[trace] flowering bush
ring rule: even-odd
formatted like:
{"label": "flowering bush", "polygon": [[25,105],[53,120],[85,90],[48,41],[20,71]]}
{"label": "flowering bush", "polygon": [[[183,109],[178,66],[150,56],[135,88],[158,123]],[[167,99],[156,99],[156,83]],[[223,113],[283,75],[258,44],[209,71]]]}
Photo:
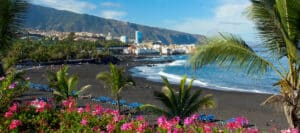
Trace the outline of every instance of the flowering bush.
{"label": "flowering bush", "polygon": [[21,95],[28,87],[28,82],[27,82],[29,78],[24,79],[22,76],[23,74],[19,72],[12,71],[4,77],[5,76],[0,77],[0,113],[4,113],[2,111],[6,109],[7,107],[13,103],[13,99]]}
{"label": "flowering bush", "polygon": [[[225,123],[223,122],[213,122],[201,121],[200,115],[196,114],[190,116],[183,119],[178,117],[175,117],[171,119],[166,119],[168,117],[162,116],[157,119],[156,124],[147,122],[143,116],[120,115],[120,113],[116,110],[107,109],[103,108],[99,105],[92,105],[88,104],[84,107],[77,107],[74,98],[70,97],[69,99],[62,101],[63,108],[59,109],[54,109],[52,100],[35,100],[24,105],[20,105],[16,103],[11,104],[11,106],[7,108],[7,112],[3,113],[4,117],[0,117],[0,130],[4,132],[71,132],[84,132],[88,133],[92,132],[111,133],[150,133],[154,132],[159,133],[186,133],[184,132],[193,133],[230,133],[234,132],[247,133],[257,133],[261,131],[255,128],[246,128],[249,123],[247,119],[243,117],[237,117],[230,120]],[[289,129],[287,130],[281,130],[282,133],[298,133],[298,129]]]}

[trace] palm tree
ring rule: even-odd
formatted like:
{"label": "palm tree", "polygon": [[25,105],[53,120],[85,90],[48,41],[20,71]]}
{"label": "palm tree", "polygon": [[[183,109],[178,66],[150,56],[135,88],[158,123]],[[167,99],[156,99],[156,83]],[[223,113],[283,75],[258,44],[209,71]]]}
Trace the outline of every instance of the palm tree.
{"label": "palm tree", "polygon": [[[12,40],[16,37],[16,33],[21,27],[21,25],[25,17],[24,18],[25,15],[24,14],[27,8],[27,0],[1,0],[0,3],[1,3],[0,6],[0,57],[4,56],[8,49],[12,44]],[[3,68],[1,60],[0,61],[0,76],[3,75],[5,75],[5,72]]]}
{"label": "palm tree", "polygon": [[201,90],[196,90],[196,91],[192,93],[191,90],[193,81],[192,79],[186,89],[185,87],[187,78],[185,75],[180,82],[180,87],[178,92],[175,92],[172,88],[167,78],[163,77],[162,78],[165,85],[162,89],[162,91],[154,91],[154,95],[156,99],[160,100],[165,107],[165,109],[162,109],[154,105],[147,104],[142,106],[143,107],[140,108],[149,110],[159,115],[164,115],[169,118],[179,116],[180,118],[184,118],[189,116],[197,111],[202,108],[211,108],[215,106],[215,103],[212,97],[212,95],[208,94],[206,95],[202,98],[200,98],[201,92]]}
{"label": "palm tree", "polygon": [[120,93],[122,92],[123,88],[129,85],[135,85],[135,82],[129,77],[125,76],[123,68],[118,68],[114,65],[111,62],[110,65],[110,73],[106,72],[104,72],[97,74],[96,78],[103,81],[111,91],[111,93],[117,100],[117,104],[119,112],[121,111],[120,99],[121,97]]}
{"label": "palm tree", "polygon": [[61,102],[59,101],[67,99],[71,96],[74,96],[72,97],[76,98],[84,91],[90,87],[90,85],[86,85],[78,89],[77,88],[78,81],[78,77],[74,75],[72,75],[69,77],[67,77],[67,73],[68,67],[66,66],[62,66],[62,68],[58,71],[56,73],[54,72],[48,72],[48,76],[49,86],[55,89],[53,92],[54,96],[55,102]]}
{"label": "palm tree", "polygon": [[[299,49],[300,29],[300,0],[252,0],[252,5],[249,9],[248,14],[249,18],[254,21],[259,32],[259,35],[262,39],[264,45],[274,57],[279,59],[286,56],[288,60],[288,71],[283,67],[277,67],[273,64],[265,59],[257,55],[254,50],[249,47],[247,43],[237,36],[231,35],[221,35],[221,37],[216,37],[209,39],[205,44],[198,47],[196,52],[192,56],[190,61],[194,68],[201,67],[208,64],[214,63],[231,68],[239,68],[245,71],[249,74],[263,74],[269,70],[274,70],[280,79],[275,85],[280,86],[280,94],[276,94],[267,99],[263,104],[278,102],[281,103],[288,123],[291,128],[299,127],[299,117],[296,116],[299,112],[300,86],[299,73],[300,75],[300,62],[298,53]],[[279,66],[282,66],[280,62],[279,60]]]}

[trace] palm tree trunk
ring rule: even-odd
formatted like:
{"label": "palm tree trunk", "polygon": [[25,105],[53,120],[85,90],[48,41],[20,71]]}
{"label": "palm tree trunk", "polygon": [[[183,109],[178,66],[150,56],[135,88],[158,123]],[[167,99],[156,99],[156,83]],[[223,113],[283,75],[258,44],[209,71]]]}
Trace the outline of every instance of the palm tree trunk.
{"label": "palm tree trunk", "polygon": [[120,101],[120,97],[118,93],[117,95],[117,104],[119,113],[121,113],[121,108]]}
{"label": "palm tree trunk", "polygon": [[286,103],[283,106],[285,115],[288,122],[289,127],[292,128],[298,128],[299,130],[300,126],[299,119],[298,120],[297,113],[297,107],[295,106],[290,105]]}
{"label": "palm tree trunk", "polygon": [[1,61],[0,63],[0,76],[5,76],[5,72]]}

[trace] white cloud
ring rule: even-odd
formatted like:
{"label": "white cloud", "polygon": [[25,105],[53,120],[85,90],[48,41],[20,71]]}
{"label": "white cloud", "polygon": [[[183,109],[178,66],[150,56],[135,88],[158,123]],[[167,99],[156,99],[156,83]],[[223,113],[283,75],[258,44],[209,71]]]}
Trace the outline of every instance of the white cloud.
{"label": "white cloud", "polygon": [[[215,9],[214,14],[212,17],[203,19],[199,18],[187,18],[184,20],[175,24],[171,25],[171,27],[170,28],[181,31],[190,33],[207,35],[210,36],[218,34],[218,32],[227,32],[235,34],[242,36],[245,40],[253,40],[255,35],[255,31],[254,24],[250,21],[248,20],[244,14],[245,9],[250,5],[250,2],[236,2],[236,0],[231,0],[227,1],[229,3],[225,3],[224,4],[225,0],[221,0],[222,4],[216,8]],[[231,3],[231,1],[233,2],[235,1],[235,3]]]}
{"label": "white cloud", "polygon": [[103,11],[102,11],[100,15],[102,15],[100,16],[108,19],[120,19],[125,16],[127,15],[127,13],[122,11],[109,10],[105,10]]}
{"label": "white cloud", "polygon": [[121,7],[121,4],[119,3],[108,2],[104,2],[100,4],[101,6],[106,7]]}
{"label": "white cloud", "polygon": [[79,13],[82,13],[87,10],[92,10],[96,8],[96,6],[94,4],[83,1],[77,0],[32,0],[33,3],[38,4],[55,8],[61,10],[66,10]]}

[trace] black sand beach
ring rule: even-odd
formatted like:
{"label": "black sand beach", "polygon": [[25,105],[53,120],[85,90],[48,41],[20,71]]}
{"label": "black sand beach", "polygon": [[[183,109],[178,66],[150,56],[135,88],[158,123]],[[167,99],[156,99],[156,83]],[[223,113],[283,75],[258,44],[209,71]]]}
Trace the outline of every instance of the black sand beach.
{"label": "black sand beach", "polygon": [[[262,106],[259,104],[265,100],[270,95],[262,94],[251,93],[237,92],[231,92],[207,89],[205,88],[195,87],[192,89],[199,89],[203,90],[203,94],[213,94],[214,97],[217,103],[217,107],[214,109],[204,110],[200,113],[213,114],[218,118],[216,119],[225,120],[229,119],[233,117],[243,116],[248,118],[252,124],[261,129],[266,130],[273,127],[280,129],[288,127],[284,116],[282,112],[278,110],[271,106]],[[110,96],[110,92],[108,89],[104,88],[102,83],[95,79],[97,73],[107,71],[109,71],[109,65],[89,64],[84,64],[80,65],[69,65],[69,73],[78,75],[80,79],[79,82],[79,86],[90,84],[92,87],[84,93],[89,94],[95,97],[104,96]],[[122,93],[122,98],[127,100],[127,102],[137,102],[146,104],[147,103],[158,105],[161,103],[153,97],[153,90],[160,90],[163,84],[149,81],[142,78],[133,77],[134,81],[136,82],[136,86],[129,87],[128,89],[124,89]],[[26,75],[30,76],[32,82],[37,83],[47,84],[46,73],[47,70],[50,70],[50,66],[46,66],[38,69],[28,70]],[[32,97],[51,96],[50,92],[45,92],[31,89],[26,92],[22,98],[25,99]],[[140,62],[126,61],[128,62],[118,64],[127,70],[134,66],[143,65],[144,63]],[[80,100],[78,105],[84,105],[85,102],[91,102],[91,100]],[[54,66],[57,68],[60,66]]]}

